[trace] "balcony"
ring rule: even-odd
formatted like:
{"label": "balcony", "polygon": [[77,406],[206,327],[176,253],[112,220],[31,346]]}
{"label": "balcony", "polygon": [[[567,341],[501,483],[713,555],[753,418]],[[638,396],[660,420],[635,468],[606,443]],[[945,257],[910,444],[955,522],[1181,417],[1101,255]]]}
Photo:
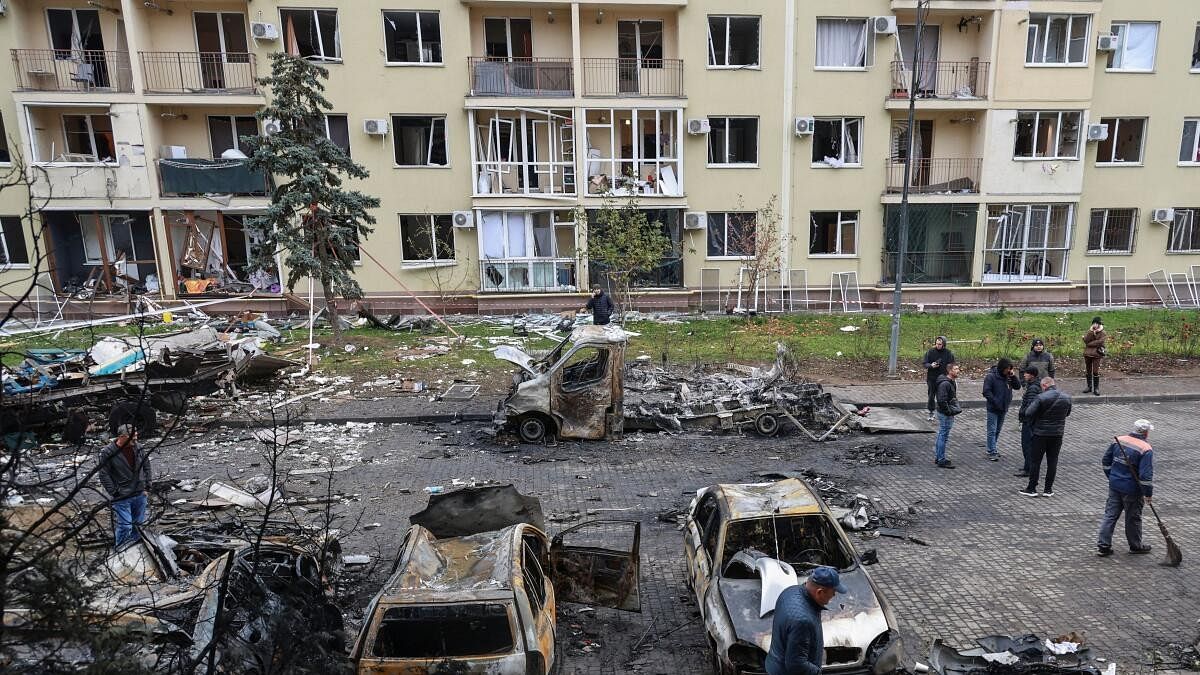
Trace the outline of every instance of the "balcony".
{"label": "balcony", "polygon": [[619,97],[676,98],[684,96],[683,75],[683,61],[678,59],[625,58],[582,58],[582,87],[584,96],[601,97]]}
{"label": "balcony", "polygon": [[211,52],[139,52],[146,93],[164,94],[257,94],[255,54],[249,53]]}
{"label": "balcony", "polygon": [[[926,195],[939,194],[979,194],[979,179],[982,162],[982,158],[924,158],[913,160],[910,181],[910,193]],[[903,190],[905,161],[901,159],[889,159],[886,165],[887,176],[885,189],[887,193],[899,193]]]}
{"label": "balcony", "polygon": [[100,92],[133,92],[131,69],[128,52],[117,51],[35,49],[12,49],[16,91]]}
{"label": "balcony", "polygon": [[568,58],[515,58],[511,60],[497,60],[486,57],[468,57],[471,86],[469,96],[529,97],[570,97],[574,94],[572,61]]}
{"label": "balcony", "polygon": [[563,291],[576,291],[576,261],[571,258],[539,259],[524,259],[486,259],[480,262],[481,289],[486,292]]}
{"label": "balcony", "polygon": [[937,61],[921,62],[915,89],[912,85],[912,62],[892,61],[892,90],[888,98],[895,100],[907,99],[912,91],[918,100],[925,99],[964,101],[984,100],[988,97],[988,77],[989,63],[973,58],[968,61]]}
{"label": "balcony", "polygon": [[270,189],[270,183],[261,171],[251,169],[247,160],[207,159],[158,159],[161,192],[163,196],[174,197],[210,194],[229,194],[241,196],[265,196]]}

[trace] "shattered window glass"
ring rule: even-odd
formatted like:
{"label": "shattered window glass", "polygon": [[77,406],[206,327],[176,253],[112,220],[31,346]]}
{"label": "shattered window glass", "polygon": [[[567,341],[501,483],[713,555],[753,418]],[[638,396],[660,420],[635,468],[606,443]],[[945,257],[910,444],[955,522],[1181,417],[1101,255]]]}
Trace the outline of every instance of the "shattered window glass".
{"label": "shattered window glass", "polygon": [[728,564],[739,551],[754,550],[793,565],[798,573],[803,574],[805,570],[824,565],[844,570],[853,564],[852,558],[842,545],[836,530],[829,519],[822,515],[805,515],[755,518],[731,521],[727,524],[722,564],[726,565],[724,576],[754,576],[754,571],[731,568]]}
{"label": "shattered window glass", "polygon": [[478,656],[512,653],[515,643],[506,605],[499,603],[464,603],[444,606],[408,606],[387,608],[381,620],[372,650],[373,656],[385,658],[432,658]]}
{"label": "shattered window glass", "polygon": [[562,385],[566,388],[576,388],[597,382],[604,378],[608,359],[608,349],[593,347],[584,347],[572,354],[562,369]]}

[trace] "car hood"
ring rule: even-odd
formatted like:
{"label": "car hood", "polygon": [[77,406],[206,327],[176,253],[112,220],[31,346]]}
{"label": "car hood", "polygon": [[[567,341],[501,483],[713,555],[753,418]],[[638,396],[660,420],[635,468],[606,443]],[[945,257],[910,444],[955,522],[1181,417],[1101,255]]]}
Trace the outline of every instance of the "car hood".
{"label": "car hood", "polygon": [[517,347],[510,345],[502,345],[492,349],[492,354],[498,359],[510,362],[518,366],[531,375],[536,375],[537,373],[533,366],[534,358],[524,351]]}
{"label": "car hood", "polygon": [[[841,574],[842,581],[848,592],[836,596],[822,616],[824,647],[856,647],[866,653],[873,639],[889,630],[885,613],[869,579],[861,569],[855,569]],[[761,582],[758,578],[748,579],[734,579],[721,577],[718,582],[719,591],[738,640],[756,645],[766,653],[770,648],[773,612],[759,618]],[[799,582],[803,584],[807,577],[802,577]]]}

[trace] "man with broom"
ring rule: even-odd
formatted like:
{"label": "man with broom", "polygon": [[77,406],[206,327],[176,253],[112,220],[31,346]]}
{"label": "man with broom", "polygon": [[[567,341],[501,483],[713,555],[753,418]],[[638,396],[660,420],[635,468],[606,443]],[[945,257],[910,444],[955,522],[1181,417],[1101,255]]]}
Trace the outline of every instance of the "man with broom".
{"label": "man with broom", "polygon": [[1147,439],[1154,427],[1147,419],[1139,419],[1133,423],[1133,433],[1115,438],[1102,459],[1103,469],[1109,481],[1109,491],[1097,543],[1099,556],[1112,556],[1112,539],[1116,523],[1124,511],[1126,537],[1131,554],[1147,554],[1153,547],[1144,543],[1142,537],[1142,520],[1143,504],[1151,504],[1153,491],[1153,449]]}

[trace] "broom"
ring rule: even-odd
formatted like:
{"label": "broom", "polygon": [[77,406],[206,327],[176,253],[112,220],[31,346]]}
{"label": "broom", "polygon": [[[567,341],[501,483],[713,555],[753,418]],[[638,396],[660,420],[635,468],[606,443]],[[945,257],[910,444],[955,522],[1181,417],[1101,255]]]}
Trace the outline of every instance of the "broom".
{"label": "broom", "polygon": [[[1167,559],[1164,564],[1169,566],[1176,567],[1182,563],[1182,554],[1181,550],[1173,539],[1157,512],[1151,501],[1149,505],[1166,543]],[[1114,437],[1115,441],[1120,449],[1137,487],[1139,498],[1141,495],[1141,489],[1140,478],[1123,445],[1118,438]]]}

